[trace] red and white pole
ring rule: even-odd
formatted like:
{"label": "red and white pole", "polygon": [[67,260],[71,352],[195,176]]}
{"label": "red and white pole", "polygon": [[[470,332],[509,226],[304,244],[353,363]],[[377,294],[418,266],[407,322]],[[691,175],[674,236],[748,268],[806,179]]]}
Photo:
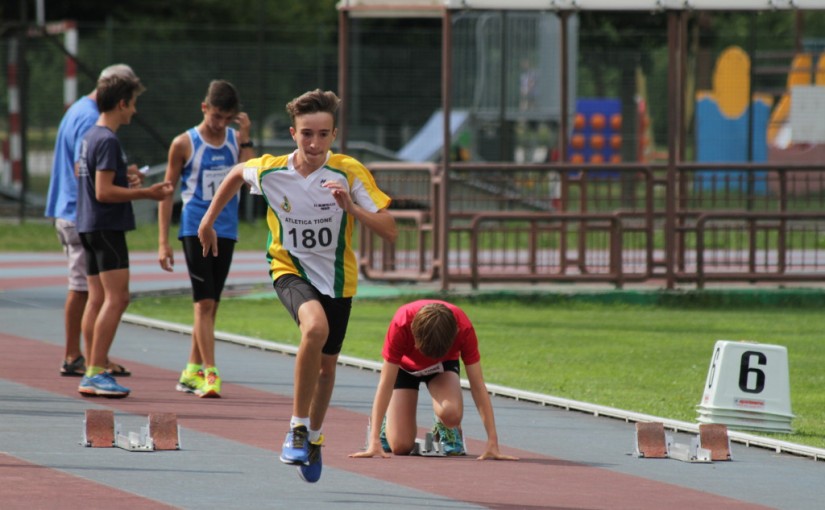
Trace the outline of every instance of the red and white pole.
{"label": "red and white pole", "polygon": [[64,106],[66,110],[77,100],[78,94],[77,67],[75,58],[78,52],[78,32],[76,22],[67,20],[64,24],[64,44],[68,54],[66,58],[64,78]]}
{"label": "red and white pole", "polygon": [[[9,55],[7,67],[7,80],[9,111],[9,124],[10,128],[9,139],[9,157],[11,164],[11,185],[16,189],[21,189],[23,177],[22,170],[22,128],[20,92],[18,79],[19,75],[18,68],[20,48],[18,38],[11,38],[9,42]],[[8,185],[8,175],[2,180]]]}

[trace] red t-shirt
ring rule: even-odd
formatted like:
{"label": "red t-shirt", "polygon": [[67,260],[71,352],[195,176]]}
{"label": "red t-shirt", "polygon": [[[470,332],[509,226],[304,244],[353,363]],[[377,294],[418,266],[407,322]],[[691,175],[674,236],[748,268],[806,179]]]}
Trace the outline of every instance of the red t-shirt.
{"label": "red t-shirt", "polygon": [[[447,302],[436,300],[418,300],[402,306],[396,312],[389,326],[382,353],[383,358],[390,363],[398,364],[404,370],[408,372],[416,372],[430,367],[442,361],[461,359],[465,365],[471,365],[480,361],[480,354],[478,348],[478,340],[472,324],[468,317],[459,307]],[[415,346],[411,326],[415,314],[424,306],[431,303],[440,303],[448,307],[453,313],[457,321],[458,331],[453,345],[446,355],[439,359],[430,358],[421,353]]]}

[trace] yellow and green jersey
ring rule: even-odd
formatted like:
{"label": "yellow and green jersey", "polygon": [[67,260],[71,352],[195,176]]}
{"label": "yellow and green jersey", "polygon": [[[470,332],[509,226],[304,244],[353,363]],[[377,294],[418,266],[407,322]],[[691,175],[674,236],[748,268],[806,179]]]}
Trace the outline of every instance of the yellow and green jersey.
{"label": "yellow and green jersey", "polygon": [[267,218],[269,233],[267,256],[270,263],[270,275],[274,280],[285,274],[293,274],[304,278],[323,294],[333,297],[352,297],[356,293],[358,270],[355,253],[352,248],[354,218],[339,207],[328,188],[323,187],[324,183],[333,180],[345,183],[354,202],[367,211],[376,212],[389,206],[391,199],[378,188],[371,173],[359,162],[351,157],[330,152],[324,165],[305,178],[297,172],[293,164],[294,153],[280,156],[267,155],[247,161],[244,165],[244,179],[251,187],[251,193],[262,195],[268,205]]}

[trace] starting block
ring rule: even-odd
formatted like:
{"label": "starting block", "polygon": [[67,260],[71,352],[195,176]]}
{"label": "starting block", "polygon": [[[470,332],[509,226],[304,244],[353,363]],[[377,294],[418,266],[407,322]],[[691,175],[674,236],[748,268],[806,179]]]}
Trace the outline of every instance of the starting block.
{"label": "starting block", "polygon": [[82,444],[88,447],[113,447],[115,442],[114,430],[115,432],[114,413],[110,410],[85,410],[83,437]]}
{"label": "starting block", "polygon": [[[443,445],[439,441],[435,441],[432,432],[426,432],[424,439],[416,438],[413,448],[408,455],[413,456],[438,457],[444,457],[448,456],[444,449]],[[366,445],[369,445],[370,429],[369,423],[367,426],[367,436]],[[462,435],[462,444],[464,444],[464,439]]]}
{"label": "starting block", "polygon": [[686,444],[671,442],[668,455],[671,458],[685,462],[700,463],[707,463],[711,462],[711,451],[700,446],[700,441],[698,437],[691,437],[690,443]]}
{"label": "starting block", "polygon": [[668,438],[665,433],[663,423],[659,422],[636,422],[635,451],[636,457],[653,458],[668,458]]}
{"label": "starting block", "polygon": [[409,455],[440,457],[446,456],[440,443],[433,440],[433,436],[431,432],[426,432],[424,439],[416,438],[414,448]]}
{"label": "starting block", "polygon": [[147,425],[142,427],[139,432],[132,432],[122,433],[120,423],[115,423],[113,411],[105,410],[87,410],[85,417],[82,444],[87,447],[116,447],[133,452],[143,452],[161,450],[176,450],[181,448],[180,432],[175,413],[154,413],[149,415]]}
{"label": "starting block", "polygon": [[727,435],[727,428],[723,425],[700,425],[700,436],[691,437],[690,443],[686,444],[675,442],[670,434],[666,434],[663,423],[659,422],[636,422],[635,456],[646,458],[671,458],[685,462],[698,463],[708,463],[718,460],[731,460],[729,441]]}
{"label": "starting block", "polygon": [[711,451],[711,460],[716,461],[731,461],[731,453],[730,442],[726,426],[722,424],[699,424],[699,432],[700,444]]}

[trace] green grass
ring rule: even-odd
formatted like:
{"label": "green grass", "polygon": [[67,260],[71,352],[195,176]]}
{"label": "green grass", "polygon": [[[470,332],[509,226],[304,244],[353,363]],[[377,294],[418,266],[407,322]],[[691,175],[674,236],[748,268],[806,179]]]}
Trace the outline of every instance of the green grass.
{"label": "green grass", "polygon": [[[671,300],[671,305],[649,305],[581,302],[563,297],[546,295],[529,297],[449,298],[464,308],[474,322],[479,338],[485,376],[487,382],[674,419],[695,422],[715,340],[750,340],[786,346],[789,352],[794,434],[762,434],[788,441],[825,448],[825,376],[821,369],[825,356],[821,346],[821,333],[825,328],[825,319],[819,307],[755,305],[721,307]],[[224,298],[218,317],[219,330],[295,345],[299,342],[298,329],[273,294],[264,298]],[[383,337],[394,310],[407,299],[356,299],[343,354],[379,361]],[[149,297],[133,300],[128,312],[191,325],[191,300],[187,297]]]}
{"label": "green grass", "polygon": [[[0,222],[0,247],[5,251],[60,252],[61,248],[50,220],[43,218],[32,218],[21,225],[14,222]],[[239,241],[235,249],[244,250],[261,251],[265,249],[266,236],[268,231],[264,220],[260,219],[253,222],[241,222],[239,226]],[[127,234],[127,241],[130,251],[156,251],[158,247],[157,242],[157,224],[139,225],[137,229]],[[170,239],[177,235],[177,226],[172,226]]]}

